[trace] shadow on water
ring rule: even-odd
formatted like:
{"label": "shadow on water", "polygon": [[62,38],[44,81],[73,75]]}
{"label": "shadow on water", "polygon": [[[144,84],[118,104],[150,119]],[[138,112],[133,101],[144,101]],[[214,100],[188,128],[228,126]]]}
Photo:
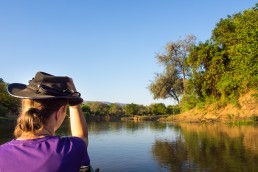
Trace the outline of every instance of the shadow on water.
{"label": "shadow on water", "polygon": [[160,140],[156,140],[152,147],[152,153],[154,157],[161,165],[167,167],[171,171],[232,171],[236,172],[237,171],[241,172],[258,171],[257,161],[258,162],[258,127],[250,126],[230,127],[223,125],[213,125],[209,126],[205,125],[189,124],[181,124],[176,126],[180,128],[180,134],[174,141]]}

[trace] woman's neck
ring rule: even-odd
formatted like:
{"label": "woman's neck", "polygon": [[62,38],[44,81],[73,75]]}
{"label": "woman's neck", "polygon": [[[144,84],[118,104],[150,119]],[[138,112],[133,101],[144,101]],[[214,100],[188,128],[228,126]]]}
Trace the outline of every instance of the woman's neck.
{"label": "woman's neck", "polygon": [[46,128],[43,128],[40,132],[36,133],[26,133],[22,134],[19,138],[16,139],[19,140],[24,140],[31,139],[42,138],[48,136],[54,136],[55,132],[50,130]]}

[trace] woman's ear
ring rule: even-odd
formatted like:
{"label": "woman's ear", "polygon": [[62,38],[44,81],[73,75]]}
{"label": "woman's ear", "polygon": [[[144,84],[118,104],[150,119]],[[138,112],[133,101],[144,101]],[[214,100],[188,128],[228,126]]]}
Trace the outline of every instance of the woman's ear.
{"label": "woman's ear", "polygon": [[58,120],[62,119],[63,114],[65,110],[65,106],[61,106],[57,111],[56,115],[55,118],[56,116],[56,121],[60,121]]}

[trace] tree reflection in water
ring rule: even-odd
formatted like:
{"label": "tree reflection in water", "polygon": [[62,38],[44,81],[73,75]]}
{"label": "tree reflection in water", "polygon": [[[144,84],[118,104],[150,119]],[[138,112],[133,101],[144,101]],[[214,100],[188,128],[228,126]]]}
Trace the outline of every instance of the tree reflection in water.
{"label": "tree reflection in water", "polygon": [[13,139],[14,137],[13,133],[16,122],[17,121],[11,120],[1,120],[0,118],[0,144],[2,144]]}
{"label": "tree reflection in water", "polygon": [[[137,122],[130,121],[126,122],[89,122],[88,125],[91,144],[89,148],[90,155],[94,166],[100,167],[105,171],[176,171],[207,171],[211,172],[230,171],[238,172],[247,171],[258,171],[258,128],[255,126],[230,127],[225,125],[211,125],[181,124],[175,125],[166,123],[152,122]],[[13,138],[14,122],[5,122],[0,124],[0,143],[3,143]],[[69,120],[66,120],[57,133],[57,135],[70,135],[70,129]],[[113,164],[111,167],[109,164]]]}
{"label": "tree reflection in water", "polygon": [[161,165],[167,167],[171,171],[235,171],[248,171],[258,171],[257,161],[258,163],[258,154],[257,150],[258,146],[258,132],[257,128],[252,126],[232,127],[221,125],[212,125],[212,126],[188,124],[183,124],[176,126],[180,128],[180,134],[174,141],[162,140],[156,140],[152,147],[152,153],[154,157]]}

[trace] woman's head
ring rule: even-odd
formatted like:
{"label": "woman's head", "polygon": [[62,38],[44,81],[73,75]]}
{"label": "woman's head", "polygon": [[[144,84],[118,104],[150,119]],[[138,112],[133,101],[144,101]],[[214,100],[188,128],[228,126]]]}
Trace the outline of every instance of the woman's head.
{"label": "woman's head", "polygon": [[[17,121],[17,123],[14,134],[16,138],[20,137],[22,135],[36,135],[41,132],[44,127],[45,126],[46,126],[48,122],[50,117],[54,112],[59,111],[62,106],[66,107],[68,103],[68,99],[39,99],[35,100],[31,99],[22,99],[22,104],[21,113]],[[66,108],[61,109],[65,111]]]}

